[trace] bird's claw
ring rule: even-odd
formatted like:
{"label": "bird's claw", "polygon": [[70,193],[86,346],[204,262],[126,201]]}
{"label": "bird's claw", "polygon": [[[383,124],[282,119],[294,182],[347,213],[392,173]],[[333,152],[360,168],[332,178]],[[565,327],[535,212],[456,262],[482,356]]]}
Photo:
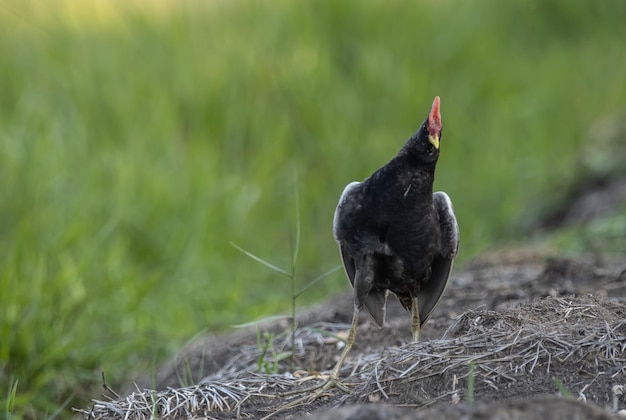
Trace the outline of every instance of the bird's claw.
{"label": "bird's claw", "polygon": [[331,375],[316,375],[314,376],[310,376],[300,379],[298,383],[302,383],[309,380],[318,379],[326,379],[322,383],[309,387],[302,389],[291,391],[281,394],[284,398],[285,397],[298,394],[309,393],[315,391],[314,395],[310,396],[305,396],[312,398],[311,401],[313,401],[331,388],[336,387],[340,389],[345,392],[350,392],[349,388],[341,382],[338,378]]}
{"label": "bird's claw", "polygon": [[320,386],[319,390],[315,393],[315,399],[317,398],[333,387],[336,387],[345,392],[348,393],[350,392],[349,388],[345,385],[336,377],[330,376],[326,382]]}

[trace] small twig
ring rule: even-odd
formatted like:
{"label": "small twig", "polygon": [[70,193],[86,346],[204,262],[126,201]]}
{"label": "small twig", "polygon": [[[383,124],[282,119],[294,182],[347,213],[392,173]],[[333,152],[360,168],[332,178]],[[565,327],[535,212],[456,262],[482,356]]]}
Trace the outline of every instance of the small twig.
{"label": "small twig", "polygon": [[582,388],[579,392],[579,400],[584,401],[582,402],[587,402],[587,399],[584,393],[588,387],[596,381],[601,374],[602,373],[598,373],[593,380]]}
{"label": "small twig", "polygon": [[375,375],[376,383],[378,389],[384,397],[385,399],[389,399],[389,397],[384,390],[380,383],[378,372],[378,368],[382,360],[380,360],[375,366],[374,371]]}
{"label": "small twig", "polygon": [[107,385],[105,378],[105,373],[103,370],[102,373],[103,388],[107,391],[114,395],[117,399],[121,399],[121,398],[112,388]]}

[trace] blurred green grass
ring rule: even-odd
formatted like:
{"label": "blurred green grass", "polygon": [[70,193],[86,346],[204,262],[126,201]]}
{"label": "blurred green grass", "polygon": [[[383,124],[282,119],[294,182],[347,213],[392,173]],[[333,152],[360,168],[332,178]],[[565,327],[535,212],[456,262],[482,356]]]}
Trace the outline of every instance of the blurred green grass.
{"label": "blurred green grass", "polygon": [[[626,106],[624,27],[626,4],[618,0],[589,3],[581,0],[368,2],[327,0],[292,2],[184,2],[6,1],[0,11],[0,376],[0,398],[8,397],[10,386],[19,378],[15,406],[16,418],[42,418],[75,394],[69,405],[86,406],[104,370],[113,387],[155,367],[196,333],[289,310],[289,286],[283,279],[246,258],[228,245],[231,240],[278,266],[289,267],[294,231],[294,172],[299,180],[302,238],[297,276],[303,284],[340,263],[330,227],[336,201],[346,183],[363,178],[391,158],[425,117],[434,96],[441,95],[444,133],[435,188],[447,191],[455,203],[462,234],[461,262],[488,246],[521,237],[527,204],[545,199],[577,179],[577,154],[592,121]],[[338,273],[306,292],[301,303],[308,303],[350,287]]]}

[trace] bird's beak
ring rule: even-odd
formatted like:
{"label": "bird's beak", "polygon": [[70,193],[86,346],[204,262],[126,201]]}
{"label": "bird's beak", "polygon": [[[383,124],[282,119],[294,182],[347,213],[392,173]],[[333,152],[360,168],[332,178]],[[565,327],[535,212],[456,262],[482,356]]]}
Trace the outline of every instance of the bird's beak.
{"label": "bird's beak", "polygon": [[434,149],[439,149],[439,137],[438,135],[434,135],[434,136],[429,134],[428,139],[428,141],[436,148]]}
{"label": "bird's beak", "polygon": [[440,110],[440,99],[437,95],[434,100],[428,118],[428,128],[429,132],[428,139],[431,144],[437,149],[439,149],[440,133],[441,135],[442,126]]}

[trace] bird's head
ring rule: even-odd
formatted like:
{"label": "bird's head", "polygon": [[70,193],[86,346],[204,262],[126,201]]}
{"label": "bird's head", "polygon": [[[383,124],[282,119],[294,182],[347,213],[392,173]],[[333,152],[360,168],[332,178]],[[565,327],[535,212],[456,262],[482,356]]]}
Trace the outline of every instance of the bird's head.
{"label": "bird's head", "polygon": [[442,132],[442,126],[440,108],[440,99],[437,95],[434,100],[428,116],[418,131],[411,137],[407,143],[410,154],[419,161],[428,162],[433,162],[437,160],[439,155],[439,149]]}

